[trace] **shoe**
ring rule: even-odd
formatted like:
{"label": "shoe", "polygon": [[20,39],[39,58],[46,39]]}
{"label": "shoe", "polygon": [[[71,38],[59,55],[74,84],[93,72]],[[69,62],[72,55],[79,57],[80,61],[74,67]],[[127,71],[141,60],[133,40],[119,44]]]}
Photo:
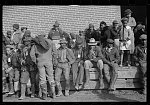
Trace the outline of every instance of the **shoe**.
{"label": "shoe", "polygon": [[56,96],[57,97],[59,97],[63,95],[61,91],[60,90]]}
{"label": "shoe", "polygon": [[13,92],[9,92],[8,95],[13,95],[15,93]]}
{"label": "shoe", "polygon": [[69,96],[69,90],[65,90],[65,96]]}
{"label": "shoe", "polygon": [[34,98],[35,97],[32,93],[31,96],[31,98]]}
{"label": "shoe", "polygon": [[76,90],[79,90],[79,86],[77,84],[75,87]]}
{"label": "shoe", "polygon": [[82,85],[79,85],[78,90],[81,90],[82,89]]}
{"label": "shoe", "polygon": [[22,100],[26,98],[24,96],[20,96],[22,97],[18,98],[18,100]]}

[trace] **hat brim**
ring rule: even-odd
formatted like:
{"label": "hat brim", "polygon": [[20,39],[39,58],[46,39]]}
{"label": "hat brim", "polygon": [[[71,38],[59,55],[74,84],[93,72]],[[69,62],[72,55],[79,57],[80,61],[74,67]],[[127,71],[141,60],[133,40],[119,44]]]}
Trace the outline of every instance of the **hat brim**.
{"label": "hat brim", "polygon": [[88,43],[88,45],[97,45],[97,43]]}

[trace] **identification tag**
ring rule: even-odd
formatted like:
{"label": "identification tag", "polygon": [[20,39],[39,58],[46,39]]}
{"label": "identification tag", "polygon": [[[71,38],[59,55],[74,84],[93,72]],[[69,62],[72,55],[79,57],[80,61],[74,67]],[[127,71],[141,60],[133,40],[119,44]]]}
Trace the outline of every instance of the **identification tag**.
{"label": "identification tag", "polygon": [[8,62],[11,62],[11,60],[12,59],[8,58]]}

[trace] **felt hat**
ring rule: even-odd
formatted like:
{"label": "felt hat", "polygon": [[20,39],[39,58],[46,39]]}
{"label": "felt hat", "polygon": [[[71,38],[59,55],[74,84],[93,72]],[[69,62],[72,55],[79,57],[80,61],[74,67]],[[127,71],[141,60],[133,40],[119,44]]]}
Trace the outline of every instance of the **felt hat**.
{"label": "felt hat", "polygon": [[126,15],[130,13],[133,13],[130,9],[126,9],[124,12],[125,16]]}
{"label": "felt hat", "polygon": [[6,45],[6,49],[7,48],[15,49],[15,46],[13,45]]}
{"label": "felt hat", "polygon": [[62,40],[61,38],[59,44],[67,44],[67,41],[63,38]]}
{"label": "felt hat", "polygon": [[107,43],[112,44],[115,42],[111,39],[107,39]]}
{"label": "felt hat", "polygon": [[19,29],[19,24],[13,24],[13,28]]}
{"label": "felt hat", "polygon": [[97,45],[97,43],[94,38],[91,38],[88,44],[89,45]]}
{"label": "felt hat", "polygon": [[52,26],[59,27],[60,23],[59,25],[58,21],[55,21],[55,24]]}
{"label": "felt hat", "polygon": [[114,19],[113,24],[119,24],[119,23],[116,19],[115,21]]}

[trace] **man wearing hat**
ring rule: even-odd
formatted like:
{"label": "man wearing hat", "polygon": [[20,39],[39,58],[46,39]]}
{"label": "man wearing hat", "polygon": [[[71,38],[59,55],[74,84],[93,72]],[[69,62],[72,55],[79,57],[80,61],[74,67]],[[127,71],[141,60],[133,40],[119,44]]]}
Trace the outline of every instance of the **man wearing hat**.
{"label": "man wearing hat", "polygon": [[85,86],[83,87],[87,88],[89,87],[89,83],[90,79],[89,69],[93,67],[94,66],[96,66],[97,67],[100,74],[99,73],[100,77],[99,80],[100,78],[100,89],[104,88],[104,84],[102,84],[102,77],[103,79],[102,75],[103,63],[102,58],[103,60],[103,56],[101,50],[101,49],[98,45],[97,47],[97,43],[94,38],[91,38],[88,44],[88,49],[87,47],[86,51],[87,49],[86,56],[84,64],[85,71],[86,77],[86,79]]}
{"label": "man wearing hat", "polygon": [[124,12],[124,17],[127,18],[128,18],[128,26],[130,26],[132,30],[133,30],[136,25],[136,22],[133,16],[132,18],[131,15],[133,13],[130,9],[126,9]]}
{"label": "man wearing hat", "polygon": [[59,21],[55,21],[55,24],[54,24],[52,29],[50,31],[48,35],[48,39],[54,40],[52,41],[55,43],[56,47],[57,50],[60,46],[59,43],[59,41],[61,38],[65,38],[67,41],[67,38],[70,36],[58,26],[61,25],[57,22]]}
{"label": "man wearing hat", "polygon": [[[104,57],[103,61],[104,65],[104,75],[108,84],[109,84],[108,90],[115,90],[114,84],[115,84],[117,77],[118,76],[117,69],[120,58],[118,49],[115,47],[114,46],[114,41],[111,39],[107,39],[107,45],[103,50],[102,52]],[[112,74],[112,76],[109,75]]]}
{"label": "man wearing hat", "polygon": [[19,87],[19,78],[20,72],[19,74],[20,70],[20,67],[19,54],[18,52],[14,52],[15,47],[13,46],[15,45],[7,45],[6,48],[7,60],[8,68],[6,70],[6,74],[7,72],[9,76],[10,90],[8,94],[8,96],[10,96],[14,94],[14,91],[17,98],[19,94],[18,89],[19,91],[18,85]]}
{"label": "man wearing hat", "polygon": [[30,55],[33,62],[37,65],[39,74],[39,82],[42,94],[42,99],[45,100],[47,99],[47,85],[46,76],[48,79],[48,81],[50,85],[52,92],[53,96],[51,97],[55,97],[55,85],[53,71],[53,65],[57,65],[53,63],[56,63],[51,61],[54,59],[56,59],[57,53],[56,47],[54,43],[49,39],[45,39],[44,37],[40,36],[39,36],[35,38],[33,42],[35,43],[31,48]]}
{"label": "man wearing hat", "polygon": [[122,21],[122,25],[121,28],[119,32],[120,38],[120,43],[121,57],[121,62],[120,66],[123,66],[123,61],[124,59],[123,60],[124,52],[125,52],[127,57],[124,57],[127,58],[126,63],[127,66],[130,66],[131,65],[130,58],[130,54],[133,54],[134,52],[134,44],[133,39],[134,41],[134,35],[133,31],[132,31],[130,26],[127,25],[128,21],[128,18],[122,18],[121,23]]}
{"label": "man wearing hat", "polygon": [[55,78],[56,86],[58,89],[58,94],[55,96],[59,96],[58,97],[62,95],[63,95],[62,92],[62,88],[60,82],[61,75],[63,72],[65,79],[66,84],[65,87],[65,96],[69,96],[70,84],[70,77],[69,79],[70,72],[71,64],[73,64],[75,60],[75,57],[72,50],[68,48],[67,47],[67,41],[64,39],[60,39],[60,46],[57,50],[57,64],[55,72]]}
{"label": "man wearing hat", "polygon": [[110,38],[110,31],[107,29],[109,29],[109,25],[108,27],[105,21],[101,21],[100,24],[99,28],[95,31],[97,31],[97,36],[99,37],[100,45],[102,48],[105,47],[107,39]]}
{"label": "man wearing hat", "polygon": [[11,37],[11,41],[13,41],[13,43],[15,46],[16,48],[18,44],[21,43],[21,39],[22,39],[21,35],[21,31],[19,29],[19,24],[13,24],[13,33]]}
{"label": "man wearing hat", "polygon": [[84,69],[84,65],[83,67],[84,63],[85,49],[83,47],[83,39],[79,37],[76,41],[75,44],[74,48],[72,50],[74,54],[76,60],[75,61],[72,65],[73,80],[74,85],[77,90],[82,88],[83,83]]}
{"label": "man wearing hat", "polygon": [[94,25],[91,23],[90,23],[88,28],[86,29],[85,30],[85,35],[86,43],[89,43],[90,38],[95,38],[96,41],[99,41],[99,38],[95,35],[97,35],[96,32],[95,28],[94,30]]}
{"label": "man wearing hat", "polygon": [[7,31],[7,37],[6,35],[7,45],[9,45],[13,44],[11,40],[12,31],[11,33],[11,31]]}
{"label": "man wearing hat", "polygon": [[119,47],[119,30],[120,32],[119,22],[116,20],[115,19],[112,23],[112,27],[111,25],[109,29],[110,32],[107,33],[111,35],[109,35],[111,40],[112,39],[113,39],[116,46],[117,47]]}
{"label": "man wearing hat", "polygon": [[142,75],[141,76],[141,80],[143,87],[142,92],[143,94],[147,94],[147,35],[145,34],[143,34],[140,36],[141,44],[137,45],[135,49],[134,56],[135,61],[139,67]]}

